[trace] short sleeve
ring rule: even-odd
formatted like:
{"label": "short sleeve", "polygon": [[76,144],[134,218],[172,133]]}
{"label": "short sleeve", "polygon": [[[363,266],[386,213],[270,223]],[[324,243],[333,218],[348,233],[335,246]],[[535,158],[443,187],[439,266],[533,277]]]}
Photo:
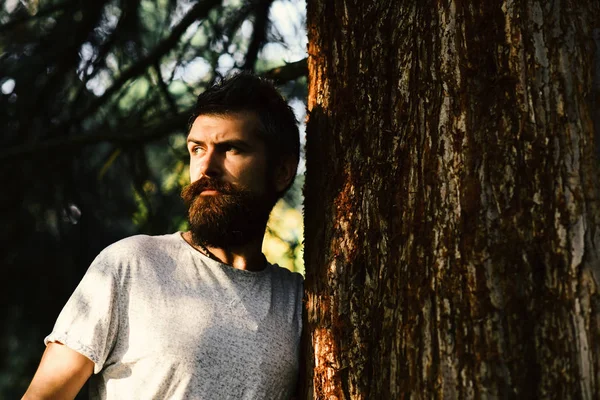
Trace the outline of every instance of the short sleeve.
{"label": "short sleeve", "polygon": [[52,332],[43,340],[46,345],[50,342],[59,342],[87,357],[94,362],[94,373],[100,372],[114,344],[118,328],[119,297],[118,282],[115,263],[109,259],[106,248],[92,263],[81,281],[59,315]]}

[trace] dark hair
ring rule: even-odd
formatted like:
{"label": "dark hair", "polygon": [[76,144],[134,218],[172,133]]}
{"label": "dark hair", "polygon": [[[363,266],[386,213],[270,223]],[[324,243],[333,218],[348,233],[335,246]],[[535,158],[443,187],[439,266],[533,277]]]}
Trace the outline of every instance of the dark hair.
{"label": "dark hair", "polygon": [[188,133],[196,118],[201,115],[224,115],[247,112],[255,114],[259,120],[258,134],[266,141],[269,165],[275,166],[286,156],[292,156],[299,160],[300,143],[298,126],[296,118],[291,108],[270,81],[247,72],[240,72],[227,78],[222,79],[199,95],[188,125]]}

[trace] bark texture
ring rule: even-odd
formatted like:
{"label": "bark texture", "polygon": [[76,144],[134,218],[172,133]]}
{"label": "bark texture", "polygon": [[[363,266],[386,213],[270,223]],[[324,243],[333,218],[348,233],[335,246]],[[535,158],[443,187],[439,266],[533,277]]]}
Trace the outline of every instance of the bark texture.
{"label": "bark texture", "polygon": [[307,130],[307,170],[305,191],[306,337],[305,398],[326,399],[464,398],[593,399],[600,395],[600,222],[597,144],[593,127],[598,124],[600,2],[596,0],[568,1],[460,1],[308,0],[309,65],[309,120]]}

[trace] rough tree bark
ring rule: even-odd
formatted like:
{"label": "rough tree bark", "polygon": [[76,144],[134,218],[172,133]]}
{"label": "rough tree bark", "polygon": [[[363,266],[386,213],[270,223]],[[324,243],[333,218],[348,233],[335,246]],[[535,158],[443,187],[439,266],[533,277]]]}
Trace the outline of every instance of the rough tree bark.
{"label": "rough tree bark", "polygon": [[307,129],[306,222],[306,398],[329,399],[460,398],[591,399],[600,395],[600,229],[598,159],[595,153],[594,121],[598,124],[600,3],[596,0],[568,1],[478,1],[308,0],[309,66],[309,120]]}

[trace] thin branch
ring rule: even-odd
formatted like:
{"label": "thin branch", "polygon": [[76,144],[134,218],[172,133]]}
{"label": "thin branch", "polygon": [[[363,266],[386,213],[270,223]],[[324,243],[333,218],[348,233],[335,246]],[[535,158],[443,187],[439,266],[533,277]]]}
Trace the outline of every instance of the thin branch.
{"label": "thin branch", "polygon": [[24,23],[47,16],[59,11],[67,9],[71,6],[76,3],[76,0],[69,0],[54,5],[45,7],[37,12],[36,14],[25,17],[20,18],[16,18],[7,22],[4,24],[0,25],[0,34],[11,29],[15,26]]}
{"label": "thin branch", "polygon": [[86,109],[75,118],[80,119],[94,112],[101,106],[128,81],[133,78],[143,74],[148,67],[160,61],[161,58],[175,47],[178,43],[180,38],[185,32],[189,26],[197,20],[205,18],[212,9],[220,4],[222,0],[206,0],[196,4],[172,30],[170,35],[155,47],[152,52],[140,60],[121,74],[105,92]]}
{"label": "thin branch", "polygon": [[290,81],[295,80],[303,76],[307,76],[308,72],[307,63],[307,58],[294,62],[285,64],[284,66],[274,68],[268,71],[263,74],[264,77],[273,80],[277,84],[281,84]]}
{"label": "thin branch", "polygon": [[[93,27],[101,16],[106,0],[92,2],[93,6],[86,9],[80,23],[76,25],[72,33],[72,37],[68,40],[68,45],[61,51],[53,70],[48,76],[44,84],[35,97],[31,98],[30,108],[34,110],[50,111],[44,105],[51,97],[57,93],[60,86],[68,77],[70,71],[76,66],[79,59],[78,53],[80,46],[84,43]],[[25,119],[23,124],[20,128],[21,136],[26,137],[31,136],[30,128],[33,121]]]}
{"label": "thin branch", "polygon": [[269,11],[273,0],[262,0],[257,2],[256,8],[254,13],[255,17],[252,36],[246,55],[245,61],[242,69],[250,71],[254,71],[255,66],[259,51],[260,51],[266,42],[268,27],[269,29]]}
{"label": "thin branch", "polygon": [[252,8],[249,3],[244,3],[241,7],[237,8],[228,19],[223,29],[224,36],[231,38],[235,36],[236,31],[238,30],[245,20],[247,20],[252,11]]}
{"label": "thin branch", "polygon": [[[50,139],[40,143],[29,144],[11,147],[4,151],[0,152],[0,162],[5,162],[39,153],[63,155],[70,150],[74,150],[86,146],[106,142],[124,144],[146,142],[160,139],[176,132],[185,130],[192,109],[188,109],[156,124],[151,124],[126,135],[121,132],[130,130],[121,128],[106,134],[106,127],[99,129],[104,133]],[[307,59],[299,61],[275,68],[264,73],[263,75],[279,84],[305,76],[307,72]],[[61,150],[55,153],[51,150]]]}
{"label": "thin branch", "polygon": [[[137,17],[137,11],[140,4],[140,0],[134,0],[130,1],[125,1],[123,6],[122,13],[115,28],[105,42],[100,45],[96,56],[92,58],[88,61],[83,69],[85,76],[78,92],[75,98],[75,105],[77,103],[86,89],[86,85],[88,81],[94,78],[101,69],[101,67],[106,65],[106,58],[108,54],[119,40],[123,40],[123,32],[129,28],[128,24],[136,25],[138,24]],[[87,70],[92,65],[92,73],[87,75]]]}
{"label": "thin branch", "polygon": [[160,69],[160,66],[157,61],[153,66],[153,67],[157,76],[157,83],[160,91],[168,105],[170,110],[172,114],[177,114],[177,106],[175,101],[170,93],[167,85],[163,79],[162,73]]}
{"label": "thin branch", "polygon": [[81,136],[62,137],[48,140],[40,143],[16,146],[0,153],[0,162],[5,162],[17,158],[30,156],[39,152],[44,152],[56,150],[60,150],[60,155],[64,155],[68,152],[88,145],[92,145],[105,142],[116,143],[123,145],[135,143],[153,141],[167,136],[179,130],[184,131],[191,109],[186,112],[182,113],[156,124],[144,127],[129,134],[122,134],[126,130],[121,129],[108,133],[104,133]]}

